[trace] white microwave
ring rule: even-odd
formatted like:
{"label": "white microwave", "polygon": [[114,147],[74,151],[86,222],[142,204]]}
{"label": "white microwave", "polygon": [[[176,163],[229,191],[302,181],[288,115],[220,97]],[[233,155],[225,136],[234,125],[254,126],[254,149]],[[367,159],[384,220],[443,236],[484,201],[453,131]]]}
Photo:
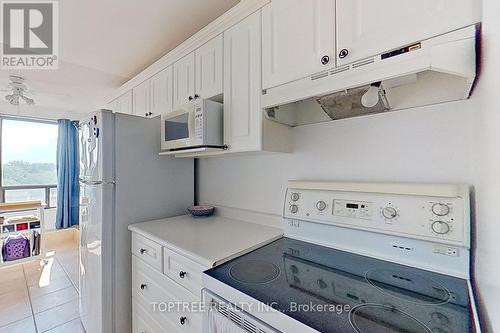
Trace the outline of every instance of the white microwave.
{"label": "white microwave", "polygon": [[161,149],[165,151],[171,151],[192,149],[199,148],[219,148],[224,149],[223,138],[223,104],[205,99],[200,99],[187,104],[172,112],[162,114],[161,119]]}

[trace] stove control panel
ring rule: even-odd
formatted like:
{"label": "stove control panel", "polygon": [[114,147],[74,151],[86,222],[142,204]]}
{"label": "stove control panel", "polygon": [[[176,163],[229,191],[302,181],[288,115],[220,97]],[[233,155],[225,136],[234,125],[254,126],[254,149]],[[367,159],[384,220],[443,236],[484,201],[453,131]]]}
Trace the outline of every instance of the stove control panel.
{"label": "stove control panel", "polygon": [[431,240],[468,247],[470,243],[469,234],[469,212],[468,199],[463,197],[450,195],[445,191],[423,191],[419,188],[413,190],[410,186],[406,192],[395,186],[395,193],[371,192],[321,189],[311,189],[302,186],[297,188],[288,188],[286,196],[284,211],[284,217],[294,219],[343,226],[356,229],[360,229],[413,238]]}

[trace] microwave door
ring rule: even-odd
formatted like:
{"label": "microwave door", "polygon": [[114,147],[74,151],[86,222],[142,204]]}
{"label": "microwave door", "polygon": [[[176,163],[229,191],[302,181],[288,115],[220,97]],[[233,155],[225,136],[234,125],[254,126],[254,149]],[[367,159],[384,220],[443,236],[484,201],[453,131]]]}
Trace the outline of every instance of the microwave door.
{"label": "microwave door", "polygon": [[174,114],[170,114],[166,115],[162,122],[163,137],[162,148],[165,149],[174,149],[181,148],[185,147],[189,145],[190,132],[192,129],[192,121],[190,120],[191,116],[189,111],[184,111]]}

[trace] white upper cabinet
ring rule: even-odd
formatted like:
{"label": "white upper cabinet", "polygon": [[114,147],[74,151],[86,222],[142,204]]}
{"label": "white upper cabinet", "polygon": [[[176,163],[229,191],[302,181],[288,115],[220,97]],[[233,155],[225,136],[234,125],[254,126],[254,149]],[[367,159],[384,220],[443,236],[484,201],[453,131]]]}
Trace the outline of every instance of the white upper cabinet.
{"label": "white upper cabinet", "polygon": [[261,15],[259,10],[224,32],[224,139],[231,152],[260,150],[262,145],[262,112],[260,106],[261,82],[261,25]]}
{"label": "white upper cabinet", "polygon": [[262,58],[263,88],[266,89],[305,77],[331,67],[335,66],[335,0],[274,0],[262,9]]}
{"label": "white upper cabinet", "polygon": [[372,56],[428,38],[479,22],[481,17],[480,8],[477,0],[421,0],[417,1],[383,0],[374,1],[360,0],[336,0],[337,26],[337,64],[342,65]]}
{"label": "white upper cabinet", "polygon": [[174,85],[173,94],[174,92],[173,102],[174,108],[189,102],[189,101],[195,97],[195,56],[194,51],[181,59],[174,63],[173,68],[174,81]]}
{"label": "white upper cabinet", "polygon": [[109,102],[108,108],[112,110],[113,112],[127,114],[132,114],[133,112],[133,108],[132,101],[133,99],[131,90],[128,91],[117,98],[110,103]]}
{"label": "white upper cabinet", "polygon": [[172,111],[173,105],[173,69],[171,65],[155,75],[151,79],[151,104],[149,117],[154,117]]}
{"label": "white upper cabinet", "polygon": [[198,48],[195,52],[196,94],[203,98],[210,98],[219,95],[223,93],[223,36],[221,34]]}
{"label": "white upper cabinet", "polygon": [[150,80],[146,80],[137,86],[133,88],[133,113],[131,114],[147,117],[151,111],[150,90],[151,89]]}

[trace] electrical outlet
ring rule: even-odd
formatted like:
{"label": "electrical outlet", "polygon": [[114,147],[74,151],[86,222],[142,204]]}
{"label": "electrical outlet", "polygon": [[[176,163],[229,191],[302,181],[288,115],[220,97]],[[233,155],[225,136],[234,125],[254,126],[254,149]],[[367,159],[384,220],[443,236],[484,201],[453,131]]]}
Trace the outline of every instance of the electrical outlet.
{"label": "electrical outlet", "polygon": [[442,255],[458,257],[459,253],[459,252],[458,248],[451,247],[445,246],[440,246],[436,245],[435,247],[434,245],[433,253]]}
{"label": "electrical outlet", "polygon": [[446,255],[451,256],[456,256],[454,257],[458,256],[458,249],[456,248],[448,247],[446,251]]}

